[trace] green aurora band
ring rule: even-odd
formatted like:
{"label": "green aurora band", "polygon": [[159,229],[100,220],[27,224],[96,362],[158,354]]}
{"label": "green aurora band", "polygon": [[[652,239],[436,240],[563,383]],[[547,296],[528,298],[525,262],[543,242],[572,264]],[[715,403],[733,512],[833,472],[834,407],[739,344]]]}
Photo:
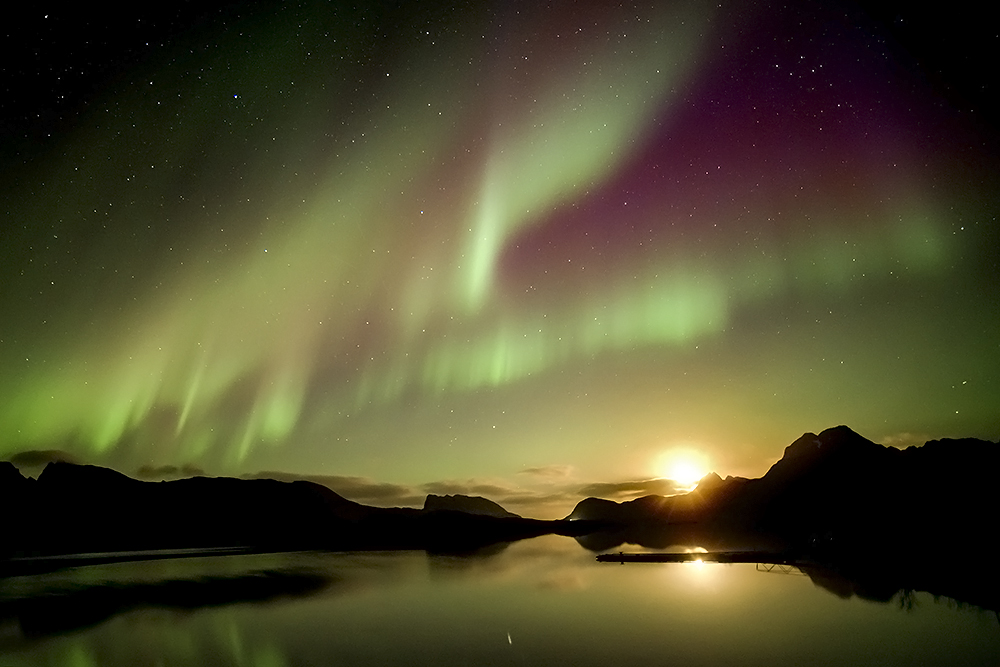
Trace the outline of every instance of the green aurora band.
{"label": "green aurora band", "polygon": [[[861,164],[850,168],[863,193],[844,203],[821,161],[801,200],[776,206],[783,221],[722,189],[728,203],[698,209],[691,222],[682,222],[666,193],[627,217],[657,231],[640,247],[584,256],[526,250],[553,219],[609,192],[655,137],[668,133],[698,78],[710,70],[714,16],[694,3],[632,15],[597,9],[583,31],[561,14],[539,27],[524,18],[490,43],[488,17],[474,13],[461,19],[462,29],[374,52],[375,29],[349,30],[344,17],[315,20],[305,33],[299,21],[248,19],[207,51],[182,43],[166,57],[135,70],[133,84],[109,90],[34,174],[40,184],[8,214],[26,229],[11,290],[29,301],[3,300],[14,319],[1,327],[0,456],[28,449],[63,448],[88,460],[129,464],[199,461],[220,471],[242,472],[282,460],[297,469],[331,467],[397,479],[481,473],[480,459],[502,459],[501,468],[592,458],[613,440],[614,424],[588,438],[575,429],[545,454],[527,455],[554,427],[525,432],[546,417],[543,408],[505,441],[477,442],[485,423],[442,418],[491,397],[499,412],[563,391],[587,375],[645,366],[636,395],[661,371],[671,376],[675,406],[659,418],[675,424],[662,437],[730,437],[740,418],[764,437],[831,425],[800,420],[833,418],[888,435],[902,429],[995,428],[997,350],[981,334],[997,317],[995,304],[962,325],[974,341],[947,360],[957,377],[976,380],[979,394],[961,404],[971,421],[949,422],[939,391],[871,406],[874,389],[856,390],[882,376],[888,394],[921,373],[902,369],[921,356],[942,376],[933,357],[953,345],[914,342],[951,325],[910,326],[910,306],[953,302],[958,310],[981,298],[962,287],[969,301],[954,302],[939,286],[967,275],[956,267],[978,242],[953,233],[966,219],[987,219],[991,201],[957,207],[962,188],[929,184],[926,170],[900,168],[889,177]],[[864,307],[852,335],[870,333],[899,315],[908,331],[893,334],[904,355],[888,361],[884,344],[830,343],[831,357],[852,349],[851,381],[835,370],[819,383],[829,386],[776,405],[736,396],[789,382],[813,362],[796,352],[818,335],[804,325],[830,304]],[[676,385],[677,370],[708,347],[722,370],[703,369],[705,385]],[[881,137],[877,143],[889,156],[925,159],[909,138]],[[425,452],[441,457],[451,444],[486,452],[434,467]],[[730,411],[723,428],[691,429],[696,420],[711,421],[713,410]],[[410,471],[394,473],[387,451],[398,446]],[[796,412],[797,418],[765,428],[753,419]],[[767,457],[740,451],[729,460],[745,467]],[[653,408],[667,389],[635,402],[635,410]],[[574,412],[551,408],[549,420],[572,420]],[[761,332],[785,328],[786,340],[773,341]],[[655,427],[621,435],[642,440]],[[587,222],[594,229],[616,225],[608,219]],[[863,306],[874,293],[887,307]]]}

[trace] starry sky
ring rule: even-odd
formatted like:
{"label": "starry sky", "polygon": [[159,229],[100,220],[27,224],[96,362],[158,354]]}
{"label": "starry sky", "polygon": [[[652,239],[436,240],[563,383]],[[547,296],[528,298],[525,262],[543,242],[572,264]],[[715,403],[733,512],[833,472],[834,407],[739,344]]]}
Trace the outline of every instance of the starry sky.
{"label": "starry sky", "polygon": [[938,437],[1000,437],[1000,206],[995,59],[1000,40],[978,2],[919,9],[902,2],[514,2],[208,2],[108,9],[31,2],[4,22],[0,83],[0,456],[34,466],[54,457],[99,464],[152,480],[187,474],[309,476],[362,503],[419,504],[426,492],[486,494],[514,511],[543,518],[565,516],[585,494],[620,499],[673,490],[663,466],[684,453],[723,475],[759,476],[798,435],[844,423],[874,441],[903,446]]}

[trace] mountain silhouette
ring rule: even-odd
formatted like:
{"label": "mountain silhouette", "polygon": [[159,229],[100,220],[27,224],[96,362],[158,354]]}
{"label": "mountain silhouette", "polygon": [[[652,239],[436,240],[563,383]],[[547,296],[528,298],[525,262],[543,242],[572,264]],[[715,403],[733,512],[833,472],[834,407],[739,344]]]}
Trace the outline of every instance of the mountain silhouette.
{"label": "mountain silhouette", "polygon": [[[604,552],[628,543],[661,550],[697,545],[710,551],[759,553],[762,562],[793,562],[818,584],[838,594],[852,593],[868,599],[887,600],[898,592],[924,591],[1000,611],[1000,580],[994,568],[995,494],[991,476],[1000,464],[1000,444],[976,439],[936,440],[902,450],[873,443],[843,425],[814,434],[808,432],[786,447],[782,456],[760,479],[708,476],[690,494],[668,497],[650,496],[623,503],[591,498],[581,501],[567,519],[600,521],[610,527],[577,537],[583,547]],[[955,562],[942,563],[942,554],[954,554]]]}
{"label": "mountain silhouette", "polygon": [[348,500],[322,485],[306,481],[196,477],[162,482],[140,481],[106,468],[52,461],[36,479],[25,478],[11,463],[0,464],[0,496],[8,507],[19,507],[18,515],[6,523],[0,546],[0,575],[66,566],[85,558],[90,562],[151,556],[164,551],[171,555],[187,550],[248,551],[423,549],[433,552],[469,552],[487,545],[549,533],[578,534],[589,526],[575,522],[524,519],[483,498],[463,496],[430,496],[423,509],[370,507]]}
{"label": "mountain silhouette", "polygon": [[458,511],[476,515],[504,518],[522,518],[506,510],[495,502],[479,496],[470,496],[458,494],[454,495],[441,495],[429,494],[425,500],[423,511],[438,511],[443,510]]}
{"label": "mountain silhouette", "polygon": [[[200,477],[158,482],[140,481],[106,468],[56,461],[49,463],[36,480],[25,477],[11,463],[0,463],[0,500],[19,510],[6,518],[0,538],[0,576],[120,559],[168,557],[212,549],[214,553],[322,550],[422,549],[432,553],[470,553],[494,545],[550,533],[573,536],[587,549],[604,552],[628,543],[656,549],[695,545],[714,551],[755,551],[810,564],[821,581],[851,580],[867,591],[910,586],[997,607],[996,578],[982,562],[993,551],[994,493],[989,475],[1000,465],[1000,445],[977,439],[936,440],[902,450],[873,443],[843,425],[797,438],[760,479],[708,475],[690,493],[672,496],[651,495],[620,503],[598,498],[583,499],[565,520],[545,521],[519,517],[484,497],[428,495],[422,509],[370,507],[347,499],[315,482]],[[942,546],[960,550],[967,562],[962,569],[968,576],[941,575],[938,560]],[[987,585],[979,574],[986,568]]]}
{"label": "mountain silhouette", "polygon": [[928,526],[947,526],[959,532],[974,532],[993,516],[991,485],[974,481],[974,471],[994,471],[1000,461],[1000,447],[995,443],[975,439],[937,440],[902,450],[873,443],[843,425],[817,433],[806,433],[786,447],[781,458],[758,480],[708,474],[691,493],[675,496],[648,496],[624,503],[592,498],[581,501],[567,518],[609,521],[621,527],[670,528],[696,524],[705,529],[750,531],[759,538],[787,548],[835,548],[838,543],[871,540],[886,547],[906,540],[907,536],[927,530]]}

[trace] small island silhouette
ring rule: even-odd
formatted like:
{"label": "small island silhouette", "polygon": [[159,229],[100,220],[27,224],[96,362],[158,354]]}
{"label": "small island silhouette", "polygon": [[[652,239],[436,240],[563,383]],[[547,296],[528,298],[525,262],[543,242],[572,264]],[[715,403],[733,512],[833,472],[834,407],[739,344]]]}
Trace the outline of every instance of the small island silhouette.
{"label": "small island silhouette", "polygon": [[22,475],[12,463],[0,462],[0,499],[16,511],[7,515],[0,544],[0,578],[86,564],[214,553],[257,553],[311,550],[341,551],[418,549],[432,553],[466,553],[544,534],[568,535],[593,552],[609,552],[628,544],[665,551],[691,545],[756,562],[791,563],[834,593],[885,601],[901,592],[925,591],[996,611],[1000,609],[1000,589],[994,569],[994,488],[991,481],[1000,461],[1000,444],[976,439],[937,440],[903,450],[879,445],[842,426],[798,437],[761,479],[707,476],[689,493],[671,496],[648,496],[622,503],[596,498],[584,498],[565,519],[552,521],[519,517],[486,498],[428,495],[423,508],[377,508],[350,501],[322,485],[306,481],[196,477],[162,482],[143,482],[103,467],[50,462],[36,480]]}

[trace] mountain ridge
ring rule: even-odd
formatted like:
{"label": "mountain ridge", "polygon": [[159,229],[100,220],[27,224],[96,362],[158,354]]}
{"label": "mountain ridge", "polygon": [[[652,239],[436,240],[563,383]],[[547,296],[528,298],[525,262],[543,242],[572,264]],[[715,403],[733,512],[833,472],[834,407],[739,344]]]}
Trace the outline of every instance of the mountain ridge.
{"label": "mountain ridge", "polygon": [[583,546],[599,552],[625,543],[660,549],[679,544],[820,552],[845,551],[864,543],[893,553],[905,550],[912,535],[926,535],[932,526],[946,526],[974,541],[983,532],[982,517],[992,515],[990,485],[972,481],[969,472],[1000,467],[999,444],[970,438],[933,440],[903,450],[876,444],[842,425],[796,438],[761,478],[751,479],[709,473],[690,493],[670,496],[649,495],[622,503],[593,497],[582,499],[564,520],[546,521],[519,517],[485,497],[428,495],[422,509],[370,507],[347,499],[321,484],[303,480],[287,481],[200,476],[160,482],[141,481],[107,468],[57,461],[50,462],[37,479],[26,478],[9,462],[0,463],[0,500],[19,509],[6,524],[0,547],[0,562],[43,556],[169,549],[323,550],[416,549],[456,552],[548,533],[575,536]]}
{"label": "mountain ridge", "polygon": [[[1000,580],[993,569],[994,493],[988,475],[1000,465],[1000,444],[971,438],[934,440],[902,450],[873,443],[842,425],[796,438],[761,478],[749,479],[709,473],[690,494],[670,496],[649,495],[622,503],[592,497],[581,500],[565,520],[545,521],[516,517],[485,497],[429,495],[422,509],[372,507],[351,501],[315,481],[194,477],[160,482],[143,482],[104,468],[54,461],[37,479],[25,478],[11,462],[0,462],[0,499],[11,509],[0,534],[0,578],[96,563],[192,555],[309,550],[341,551],[419,549],[432,553],[462,554],[548,533],[569,536],[596,553],[631,544],[664,552],[699,548],[714,552],[758,554],[763,562],[792,562],[817,584],[843,596],[855,595],[885,601],[918,589],[992,610],[1000,610]],[[942,549],[960,554],[961,567],[942,566]]]}
{"label": "mountain ridge", "polygon": [[470,514],[503,518],[523,518],[518,515],[508,511],[496,502],[480,496],[470,496],[462,494],[444,495],[428,494],[423,505],[423,511],[440,511],[444,510],[464,512]]}
{"label": "mountain ridge", "polygon": [[49,463],[36,480],[22,475],[11,462],[0,462],[0,500],[20,509],[5,525],[0,545],[0,577],[33,563],[36,568],[47,562],[66,562],[71,555],[203,550],[234,550],[251,551],[424,549],[433,552],[467,552],[489,545],[549,533],[573,535],[587,526],[522,518],[483,498],[467,496],[431,498],[423,509],[371,507],[346,499],[324,485],[304,480],[287,481],[200,476],[160,482],[141,481],[107,468],[58,461]]}
{"label": "mountain ridge", "polygon": [[1000,463],[1000,444],[971,438],[936,440],[901,450],[874,443],[842,425],[818,433],[805,433],[785,448],[782,455],[761,478],[749,479],[709,475],[690,493],[679,496],[650,496],[622,503],[588,498],[579,503],[566,519],[600,520],[618,525],[622,542],[657,548],[665,546],[661,539],[651,539],[651,534],[695,524],[709,531],[753,532],[765,541],[784,549],[829,549],[865,541],[887,548],[901,548],[908,533],[919,533],[928,522],[952,526],[957,530],[972,532],[982,523],[978,512],[991,513],[989,485],[968,483],[969,470],[995,470]]}

